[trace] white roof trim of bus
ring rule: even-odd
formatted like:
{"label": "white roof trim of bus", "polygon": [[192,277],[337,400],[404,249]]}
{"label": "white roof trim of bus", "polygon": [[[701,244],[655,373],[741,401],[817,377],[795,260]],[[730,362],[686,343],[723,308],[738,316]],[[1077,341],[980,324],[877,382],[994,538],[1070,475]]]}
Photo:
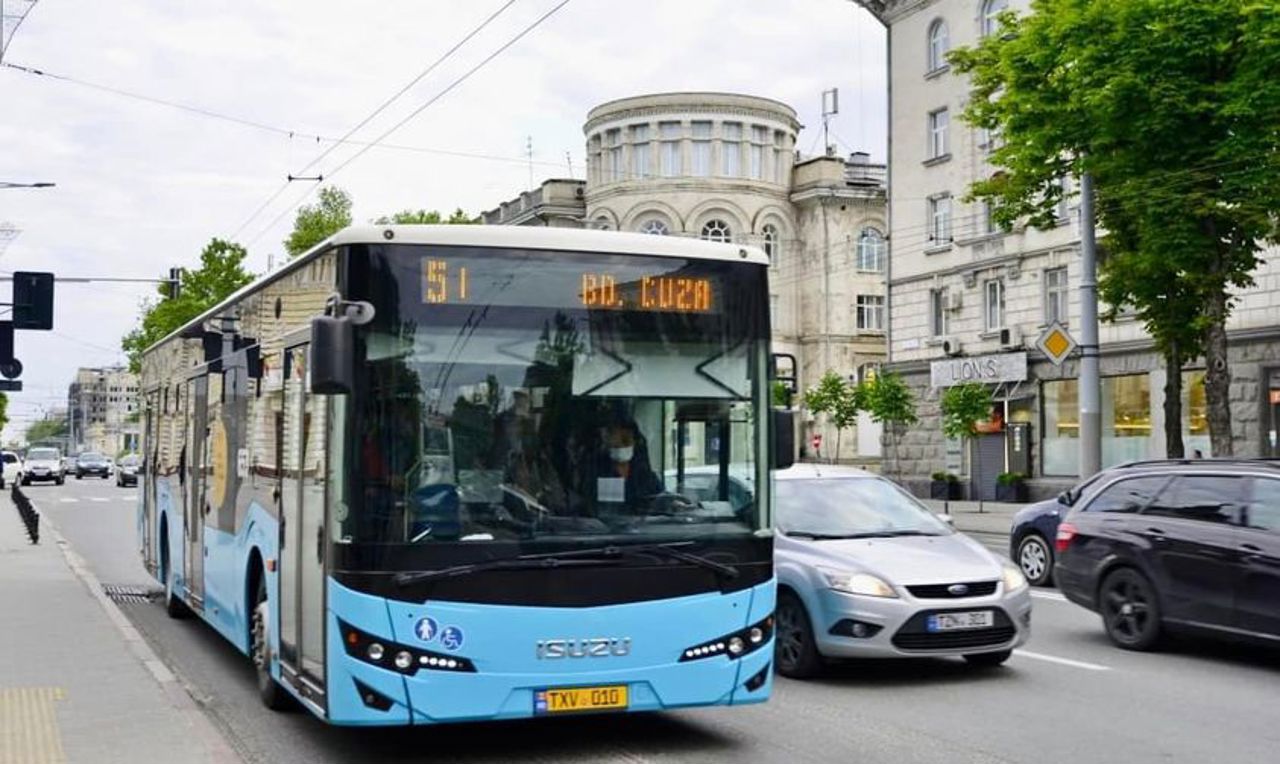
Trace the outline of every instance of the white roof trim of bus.
{"label": "white roof trim of bus", "polygon": [[[478,225],[364,225],[345,228],[273,272],[257,279],[146,349],[144,355],[191,327],[198,326],[262,287],[305,265],[323,253],[336,247],[354,244],[400,244],[510,248],[641,255],[751,263],[768,266],[769,260],[763,250],[754,246],[710,242],[693,238],[607,231],[517,226]],[[390,240],[384,234],[389,230],[395,234]]]}

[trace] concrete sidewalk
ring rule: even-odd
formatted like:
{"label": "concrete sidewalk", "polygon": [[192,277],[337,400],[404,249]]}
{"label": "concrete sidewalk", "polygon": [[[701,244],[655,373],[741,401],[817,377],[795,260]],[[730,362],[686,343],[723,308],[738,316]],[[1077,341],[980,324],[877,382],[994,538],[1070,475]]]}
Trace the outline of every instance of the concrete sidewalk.
{"label": "concrete sidewalk", "polygon": [[47,764],[69,762],[136,764],[143,762],[230,764],[241,761],[166,667],[158,659],[113,602],[107,598],[97,580],[45,516],[40,519],[40,544],[32,545],[7,490],[0,501],[0,764]]}

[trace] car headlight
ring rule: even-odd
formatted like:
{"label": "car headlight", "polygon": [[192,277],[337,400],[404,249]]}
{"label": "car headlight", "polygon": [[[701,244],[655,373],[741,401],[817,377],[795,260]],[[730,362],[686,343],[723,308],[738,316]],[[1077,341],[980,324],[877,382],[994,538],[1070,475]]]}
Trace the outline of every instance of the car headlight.
{"label": "car headlight", "polygon": [[1018,591],[1028,586],[1028,581],[1020,570],[1015,566],[1006,563],[1003,568],[1002,579],[1006,593],[1010,593]]}
{"label": "car headlight", "polygon": [[866,573],[848,573],[829,571],[822,571],[828,585],[835,590],[856,595],[886,598],[897,598],[898,594],[887,582],[880,578]]}

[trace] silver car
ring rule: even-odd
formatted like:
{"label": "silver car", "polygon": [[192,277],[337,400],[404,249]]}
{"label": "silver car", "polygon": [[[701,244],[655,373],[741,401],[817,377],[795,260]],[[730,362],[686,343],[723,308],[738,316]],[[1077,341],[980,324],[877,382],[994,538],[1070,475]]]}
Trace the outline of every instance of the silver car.
{"label": "silver car", "polygon": [[779,586],[777,609],[776,666],[784,676],[803,677],[817,673],[826,657],[864,658],[885,657],[962,656],[972,664],[991,666],[1003,663],[1030,635],[1031,601],[1028,584],[1019,569],[953,528],[896,485],[881,477],[853,468],[801,463],[777,473],[775,562]]}

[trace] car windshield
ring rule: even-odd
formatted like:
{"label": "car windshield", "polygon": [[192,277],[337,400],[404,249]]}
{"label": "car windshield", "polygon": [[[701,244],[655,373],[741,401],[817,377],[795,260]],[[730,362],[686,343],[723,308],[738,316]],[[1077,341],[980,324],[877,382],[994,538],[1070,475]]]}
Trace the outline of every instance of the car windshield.
{"label": "car windshield", "polygon": [[130,455],[122,458],[119,462],[121,466],[126,466],[130,467],[138,465],[140,460],[138,456],[134,455]]}
{"label": "car windshield", "polygon": [[55,460],[59,459],[59,453],[56,449],[46,448],[37,448],[28,452],[28,460]]}
{"label": "car windshield", "polygon": [[852,538],[885,536],[946,535],[953,532],[948,526],[912,497],[889,481],[879,478],[814,478],[782,480],[776,482],[777,526],[784,534],[822,538]]}
{"label": "car windshield", "polygon": [[101,454],[93,453],[82,454],[79,458],[82,461],[104,461],[105,457]]}

